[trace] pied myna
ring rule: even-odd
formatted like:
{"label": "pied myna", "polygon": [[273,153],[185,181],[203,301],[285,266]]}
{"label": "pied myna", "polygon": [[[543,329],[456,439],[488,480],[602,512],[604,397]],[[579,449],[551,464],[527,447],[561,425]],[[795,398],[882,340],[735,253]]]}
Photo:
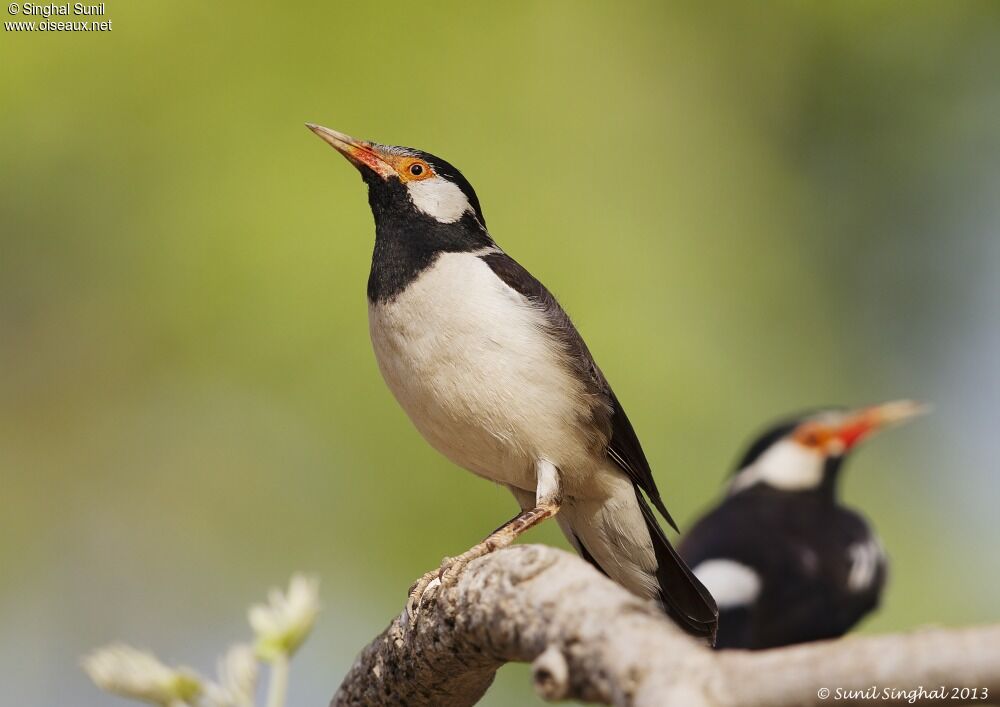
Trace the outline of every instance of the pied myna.
{"label": "pied myna", "polygon": [[721,502],[701,518],[683,538],[678,550],[717,601],[720,613],[717,647],[759,649],[841,636],[878,605],[886,579],[887,561],[881,545],[866,518],[842,504],[838,495],[839,474],[848,455],[860,442],[888,426],[901,423],[923,412],[925,407],[907,400],[849,411],[829,410],[796,416],[778,424],[759,436],[744,454]]}
{"label": "pied myna", "polygon": [[422,578],[412,590],[409,605],[412,618],[427,587],[452,582],[467,561],[510,543],[526,529],[553,515],[578,553],[636,595],[657,599],[667,613],[688,632],[711,639],[718,617],[713,599],[674,551],[648,505],[653,504],[672,525],[645,456],[624,409],[570,319],[548,290],[495,242],[487,227],[479,199],[469,182],[451,163],[420,150],[362,141],[318,125],[307,126],[346,158],[362,173],[375,223],[375,242],[367,290],[370,333],[379,369],[392,393],[424,438],[453,463],[510,489],[523,511],[480,543]]}

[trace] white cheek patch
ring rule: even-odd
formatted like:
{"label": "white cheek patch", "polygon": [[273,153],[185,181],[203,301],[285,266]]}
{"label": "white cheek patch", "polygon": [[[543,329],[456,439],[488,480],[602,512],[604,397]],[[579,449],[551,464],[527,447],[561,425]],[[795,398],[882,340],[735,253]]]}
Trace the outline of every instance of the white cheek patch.
{"label": "white cheek patch", "polygon": [[471,205],[462,190],[455,184],[440,177],[433,177],[425,180],[407,182],[406,186],[411,200],[417,209],[443,223],[452,223],[460,219],[465,212],[472,211]]}
{"label": "white cheek patch", "polygon": [[759,596],[761,589],[761,581],[759,575],[750,567],[730,559],[713,559],[704,561],[694,568],[693,572],[714,597],[719,609],[731,609],[751,605]]}
{"label": "white cheek patch", "polygon": [[736,476],[731,487],[731,492],[736,492],[759,482],[763,482],[775,488],[790,491],[801,491],[815,488],[822,482],[825,459],[824,455],[819,451],[805,447],[790,439],[786,439],[777,443],[764,453],[759,459]]}

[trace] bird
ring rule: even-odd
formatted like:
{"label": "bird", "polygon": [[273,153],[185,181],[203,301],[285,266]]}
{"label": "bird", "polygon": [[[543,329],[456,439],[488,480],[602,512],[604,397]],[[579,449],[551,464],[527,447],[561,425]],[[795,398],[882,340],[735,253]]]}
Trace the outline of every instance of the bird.
{"label": "bird", "polygon": [[828,408],[795,415],[775,424],[754,440],[738,462],[724,498],[693,524],[678,546],[678,551],[716,599],[720,614],[716,648],[764,649],[842,636],[866,615],[878,607],[887,577],[887,557],[875,532],[863,515],[843,505],[838,496],[839,475],[847,458],[859,443],[891,425],[901,424],[927,411],[928,407],[907,399],[856,409]]}
{"label": "bird", "polygon": [[522,511],[476,545],[422,576],[410,590],[406,610],[413,622],[426,591],[452,585],[467,562],[510,544],[528,529],[552,516],[579,555],[633,594],[656,601],[687,632],[711,642],[718,620],[713,598],[676,553],[650,507],[650,502],[676,531],[629,418],[575,326],[552,294],[496,243],[487,228],[480,201],[470,182],[449,162],[422,150],[361,140],[310,122],[306,126],[360,170],[374,219],[375,240],[367,288],[369,331],[378,367],[390,391],[426,441],[455,465],[509,488]]}

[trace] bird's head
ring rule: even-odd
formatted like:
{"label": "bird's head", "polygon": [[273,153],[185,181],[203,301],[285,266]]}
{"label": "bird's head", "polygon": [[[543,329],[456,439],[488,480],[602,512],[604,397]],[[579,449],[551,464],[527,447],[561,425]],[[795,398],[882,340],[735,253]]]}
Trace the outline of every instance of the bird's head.
{"label": "bird's head", "polygon": [[379,144],[357,139],[329,128],[307,123],[308,128],[338,151],[359,170],[369,189],[369,199],[376,221],[404,219],[430,220],[442,224],[455,224],[471,218],[476,220],[479,228],[486,228],[479,201],[471,185],[459,171],[447,162],[428,153],[412,148]]}
{"label": "bird's head", "polygon": [[759,484],[790,492],[826,489],[831,492],[843,460],[861,442],[882,430],[908,421],[928,411],[926,406],[907,399],[853,410],[827,409],[797,416],[774,426],[757,438],[746,451],[738,465],[729,491],[733,494]]}

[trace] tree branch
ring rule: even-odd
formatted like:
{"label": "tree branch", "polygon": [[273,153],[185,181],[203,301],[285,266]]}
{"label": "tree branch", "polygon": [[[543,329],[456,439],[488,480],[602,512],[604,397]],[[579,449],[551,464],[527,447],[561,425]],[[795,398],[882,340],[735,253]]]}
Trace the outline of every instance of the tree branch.
{"label": "tree branch", "polygon": [[[547,700],[574,699],[611,705],[651,707],[678,705],[685,707],[796,707],[827,704],[910,704],[911,691],[923,686],[925,693],[912,704],[1000,704],[1000,625],[955,630],[929,629],[907,634],[849,638],[760,652],[711,651],[682,632],[651,603],[636,598],[573,555],[549,547],[530,545],[507,548],[470,563],[455,586],[426,598],[414,629],[398,618],[359,654],[330,705],[472,705],[484,695],[499,667],[508,662],[532,662],[536,691]],[[837,697],[836,690],[872,690],[874,685],[880,697]],[[952,699],[951,688],[979,688],[979,699]],[[894,699],[881,698],[883,687],[902,692]],[[939,700],[926,693],[944,686],[949,689]],[[821,687],[831,691],[825,700],[817,695]]]}

